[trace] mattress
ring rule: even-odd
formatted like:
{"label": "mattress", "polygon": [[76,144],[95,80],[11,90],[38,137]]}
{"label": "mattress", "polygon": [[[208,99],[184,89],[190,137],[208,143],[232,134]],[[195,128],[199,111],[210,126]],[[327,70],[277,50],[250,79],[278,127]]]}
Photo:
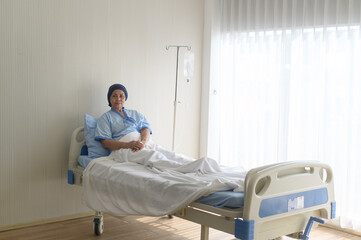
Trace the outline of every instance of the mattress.
{"label": "mattress", "polygon": [[215,207],[219,207],[238,208],[243,207],[244,203],[244,192],[223,191],[219,191],[211,194],[207,196],[202,197],[195,201],[203,204],[210,205]]}

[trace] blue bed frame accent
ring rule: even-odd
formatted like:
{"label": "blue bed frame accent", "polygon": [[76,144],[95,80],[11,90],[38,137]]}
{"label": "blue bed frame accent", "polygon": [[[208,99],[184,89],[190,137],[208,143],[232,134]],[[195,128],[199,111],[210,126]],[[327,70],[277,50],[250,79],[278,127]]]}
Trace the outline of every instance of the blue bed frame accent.
{"label": "blue bed frame accent", "polygon": [[306,208],[323,204],[327,203],[328,199],[328,195],[327,188],[319,188],[321,189],[312,190],[283,196],[266,199],[262,201],[259,211],[259,216],[262,218],[288,212],[295,210]]}
{"label": "blue bed frame accent", "polygon": [[253,240],[254,238],[254,224],[255,224],[254,220],[248,220],[250,221],[240,219],[236,219],[235,222],[235,237],[239,239],[246,240]]}
{"label": "blue bed frame accent", "polygon": [[332,202],[331,203],[331,219],[334,219],[336,216],[336,202],[334,201]]}
{"label": "blue bed frame accent", "polygon": [[88,155],[88,149],[87,145],[83,145],[85,146],[82,146],[80,155]]}
{"label": "blue bed frame accent", "polygon": [[72,170],[68,170],[68,184],[74,184],[74,172]]}

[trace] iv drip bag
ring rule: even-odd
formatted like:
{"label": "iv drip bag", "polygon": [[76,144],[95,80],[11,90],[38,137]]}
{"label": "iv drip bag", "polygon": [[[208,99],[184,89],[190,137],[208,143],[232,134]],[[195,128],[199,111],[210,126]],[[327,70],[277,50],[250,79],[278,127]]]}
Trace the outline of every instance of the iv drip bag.
{"label": "iv drip bag", "polygon": [[189,82],[189,78],[192,78],[194,74],[194,53],[190,51],[186,51],[184,55],[184,75],[187,79]]}

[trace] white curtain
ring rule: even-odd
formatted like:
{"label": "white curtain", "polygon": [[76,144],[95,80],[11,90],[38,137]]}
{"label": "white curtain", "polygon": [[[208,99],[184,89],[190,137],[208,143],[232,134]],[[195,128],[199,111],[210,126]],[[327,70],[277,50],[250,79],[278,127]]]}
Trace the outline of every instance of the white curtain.
{"label": "white curtain", "polygon": [[360,23],[361,7],[360,0],[252,0],[214,0],[215,7],[212,15],[214,24],[213,44],[217,44],[215,56],[217,77],[212,78],[215,94],[215,105],[208,120],[216,128],[211,129],[209,149],[216,149],[216,158],[223,164],[231,166],[241,166],[247,169],[274,162],[302,160],[316,160],[330,164],[334,172],[338,220],[340,220],[341,226],[361,231],[361,182],[360,178],[361,164],[361,38]]}

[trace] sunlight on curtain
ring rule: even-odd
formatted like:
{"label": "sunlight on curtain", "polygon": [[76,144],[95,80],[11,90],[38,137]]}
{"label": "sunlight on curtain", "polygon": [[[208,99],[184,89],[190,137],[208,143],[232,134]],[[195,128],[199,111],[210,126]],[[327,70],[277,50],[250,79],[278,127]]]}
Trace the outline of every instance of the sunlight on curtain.
{"label": "sunlight on curtain", "polygon": [[[319,1],[292,1],[295,5],[287,5],[286,1],[258,1],[258,7],[250,1],[221,1],[221,31],[219,52],[218,101],[219,112],[209,121],[215,121],[219,127],[213,136],[219,138],[219,146],[210,146],[219,149],[219,163],[230,166],[242,166],[247,169],[273,162],[305,160],[316,160],[330,164],[334,170],[337,208],[337,214],[340,218],[342,227],[352,228],[361,231],[361,197],[359,172],[361,168],[361,41],[360,24],[337,24],[340,19],[350,22],[356,14],[347,14],[351,11],[360,13],[359,1],[322,1],[324,9],[320,10]],[[313,24],[305,18],[313,8],[323,12],[323,24]],[[277,15],[277,11],[284,14],[284,21],[292,19],[291,24],[273,20],[274,25],[265,27],[265,20]],[[254,20],[250,21],[251,14],[246,11],[256,11],[259,17],[264,13],[263,21]],[[291,15],[287,17],[284,8],[291,9],[295,17]],[[271,3],[274,16],[268,12]],[[333,22],[332,13],[338,17]],[[331,24],[325,24],[326,18]],[[347,2],[347,6],[340,4]],[[314,14],[313,21],[317,20]],[[301,21],[296,19],[301,16]]]}

